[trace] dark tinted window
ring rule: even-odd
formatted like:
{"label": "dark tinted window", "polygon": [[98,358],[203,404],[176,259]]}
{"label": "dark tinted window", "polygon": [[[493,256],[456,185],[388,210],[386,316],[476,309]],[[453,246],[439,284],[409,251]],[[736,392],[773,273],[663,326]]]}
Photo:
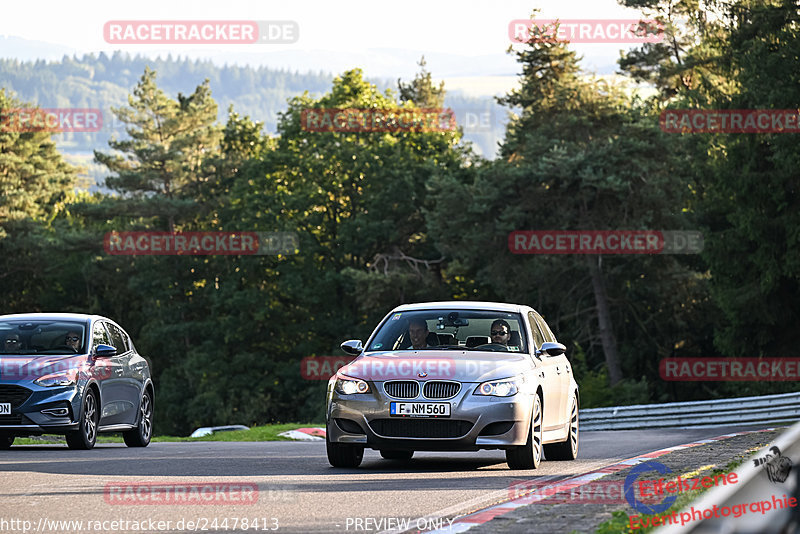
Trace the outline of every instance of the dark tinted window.
{"label": "dark tinted window", "polygon": [[116,325],[109,323],[104,323],[110,335],[112,343],[110,344],[117,349],[118,354],[123,354],[121,353],[127,352],[128,348],[126,337],[120,329]]}
{"label": "dark tinted window", "polygon": [[96,322],[93,328],[93,339],[92,343],[93,347],[95,347],[100,344],[112,345],[111,340],[106,330],[101,322]]}
{"label": "dark tinted window", "polygon": [[542,333],[545,341],[548,342],[556,342],[556,339],[549,327],[541,316],[535,313],[534,315]]}
{"label": "dark tinted window", "polygon": [[[514,352],[527,352],[522,318],[518,313],[477,310],[432,310],[407,311],[395,313],[382,325],[366,351],[415,350],[411,337],[412,328],[426,333],[422,338],[424,348],[433,350],[470,349],[489,344],[494,346],[487,350]],[[491,334],[493,326],[502,321],[504,330],[509,334],[500,344],[493,344]]]}
{"label": "dark tinted window", "polygon": [[537,349],[541,347],[544,341],[544,338],[540,330],[534,313],[529,312],[529,318],[531,329],[533,333],[535,343]]}
{"label": "dark tinted window", "polygon": [[86,323],[57,320],[9,320],[0,322],[0,353],[5,354],[71,354],[75,352],[83,352],[85,345]]}

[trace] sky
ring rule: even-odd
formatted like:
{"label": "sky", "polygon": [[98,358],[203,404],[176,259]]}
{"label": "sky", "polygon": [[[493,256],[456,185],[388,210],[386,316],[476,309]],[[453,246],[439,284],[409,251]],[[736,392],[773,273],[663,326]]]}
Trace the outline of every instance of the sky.
{"label": "sky", "polygon": [[[513,78],[518,71],[514,58],[504,53],[509,46],[508,25],[512,19],[528,18],[534,8],[541,9],[541,18],[582,19],[640,18],[639,12],[619,6],[614,0],[542,1],[498,0],[494,1],[410,0],[391,2],[344,0],[335,1],[304,0],[282,3],[259,0],[192,0],[138,0],[134,2],[99,0],[56,1],[50,0],[32,0],[28,2],[5,2],[0,20],[0,35],[63,46],[71,52],[82,53],[119,50],[150,55],[166,54],[208,57],[219,63],[235,63],[317,71],[339,72],[360,65],[369,76],[412,76],[418,69],[416,62],[423,53],[434,77],[474,84],[477,77]],[[172,45],[110,44],[104,41],[103,26],[109,20],[217,20],[296,21],[299,27],[299,40],[291,44]],[[630,46],[617,44],[572,44],[573,48],[585,57],[584,66],[592,70],[612,69],[620,50]],[[0,39],[0,57],[27,57],[33,48],[30,43]]]}

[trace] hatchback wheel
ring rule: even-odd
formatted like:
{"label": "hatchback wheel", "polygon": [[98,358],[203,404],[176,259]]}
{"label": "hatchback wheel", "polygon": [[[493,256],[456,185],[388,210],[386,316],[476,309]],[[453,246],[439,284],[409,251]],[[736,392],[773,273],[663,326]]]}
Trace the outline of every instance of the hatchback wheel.
{"label": "hatchback wheel", "polygon": [[97,428],[99,420],[99,407],[96,394],[93,389],[89,389],[83,401],[82,406],[80,422],[78,430],[68,432],[65,437],[69,448],[74,449],[85,450],[92,449],[96,442],[97,434]]}
{"label": "hatchback wheel", "polygon": [[544,445],[544,449],[545,457],[549,460],[575,460],[577,456],[579,441],[579,423],[578,412],[579,412],[577,399],[573,399],[571,410],[569,434],[564,442],[552,444]]}
{"label": "hatchback wheel", "polygon": [[0,450],[4,450],[9,449],[15,440],[15,436],[11,435],[0,435]]}
{"label": "hatchback wheel", "polygon": [[506,457],[509,468],[514,469],[535,469],[539,467],[542,457],[542,408],[541,401],[538,395],[535,395],[527,441],[525,445],[512,447],[506,450]]}
{"label": "hatchback wheel", "polygon": [[333,467],[354,468],[359,466],[363,459],[364,448],[361,446],[348,444],[334,443],[329,440],[329,433],[326,428],[326,449],[329,462]]}
{"label": "hatchback wheel", "polygon": [[123,438],[126,445],[130,447],[146,447],[150,442],[152,434],[153,414],[153,406],[152,395],[146,388],[140,401],[139,414],[139,419],[137,427],[128,431],[123,432]]}
{"label": "hatchback wheel", "polygon": [[414,451],[400,450],[380,450],[380,454],[384,459],[393,460],[409,460],[413,457]]}

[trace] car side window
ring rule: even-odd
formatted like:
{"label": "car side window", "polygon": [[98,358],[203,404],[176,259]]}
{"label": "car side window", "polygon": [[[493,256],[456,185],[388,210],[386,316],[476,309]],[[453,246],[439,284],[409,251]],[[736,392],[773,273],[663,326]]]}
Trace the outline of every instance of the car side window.
{"label": "car side window", "polygon": [[537,350],[543,345],[544,339],[539,329],[535,316],[533,312],[529,312],[528,316],[530,325],[534,338],[535,345]]}
{"label": "car side window", "polygon": [[99,344],[103,344],[110,345],[112,344],[109,336],[102,322],[96,322],[93,328],[92,337],[92,345],[95,349]]}
{"label": "car side window", "polygon": [[538,314],[534,314],[536,319],[536,321],[539,326],[544,338],[545,342],[556,342],[556,339],[549,327],[542,317]]}
{"label": "car side window", "polygon": [[125,337],[121,331],[116,325],[109,323],[105,323],[107,329],[110,335],[112,343],[110,344],[117,349],[117,353],[122,354],[128,351],[128,347],[126,342]]}

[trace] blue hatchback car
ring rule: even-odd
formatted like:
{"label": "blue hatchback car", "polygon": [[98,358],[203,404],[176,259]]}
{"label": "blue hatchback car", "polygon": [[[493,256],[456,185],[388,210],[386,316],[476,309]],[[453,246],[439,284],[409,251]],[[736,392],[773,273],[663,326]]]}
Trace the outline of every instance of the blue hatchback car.
{"label": "blue hatchback car", "polygon": [[91,449],[95,444],[98,432],[121,432],[127,445],[133,447],[147,446],[152,436],[154,393],[149,363],[137,351],[127,333],[115,322],[102,316],[58,313],[36,313],[30,314],[0,315],[0,449],[11,447],[16,436],[40,435],[45,433],[65,435],[68,446],[73,449]]}

